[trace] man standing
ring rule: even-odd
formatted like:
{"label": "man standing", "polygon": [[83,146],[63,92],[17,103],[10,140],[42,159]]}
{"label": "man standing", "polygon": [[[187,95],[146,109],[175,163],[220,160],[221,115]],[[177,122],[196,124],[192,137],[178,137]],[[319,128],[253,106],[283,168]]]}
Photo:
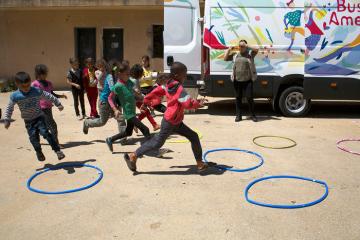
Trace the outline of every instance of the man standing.
{"label": "man standing", "polygon": [[[236,115],[235,122],[240,122],[242,119],[242,109],[241,111],[242,98],[245,94],[245,96],[249,105],[250,117],[254,122],[258,122],[254,112],[253,87],[253,83],[256,79],[256,68],[254,63],[254,59],[258,52],[258,49],[253,47],[248,46],[246,40],[240,40],[239,47],[232,47],[227,50],[225,54],[224,61],[234,61],[233,72],[231,78],[233,82],[236,94]],[[238,53],[234,52],[238,49],[239,51]]]}

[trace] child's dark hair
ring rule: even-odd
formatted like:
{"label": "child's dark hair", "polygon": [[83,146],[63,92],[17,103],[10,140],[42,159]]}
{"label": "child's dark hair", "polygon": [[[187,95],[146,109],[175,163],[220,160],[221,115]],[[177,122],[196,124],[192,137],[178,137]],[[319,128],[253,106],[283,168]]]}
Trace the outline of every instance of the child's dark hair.
{"label": "child's dark hair", "polygon": [[100,59],[96,61],[96,67],[99,68],[99,66],[103,66],[104,67],[106,72],[109,73],[110,73],[110,68],[108,63],[103,59]]}
{"label": "child's dark hair", "polygon": [[239,43],[243,43],[242,42],[246,44],[247,44],[249,43],[245,40],[243,39],[239,41]]}
{"label": "child's dark hair", "polygon": [[139,64],[136,64],[131,68],[130,73],[131,77],[135,79],[138,79],[142,77],[144,73],[143,67]]}
{"label": "child's dark hair", "polygon": [[48,67],[46,65],[42,64],[39,64],[35,66],[35,77],[38,78],[42,75],[47,75],[48,73]]}
{"label": "child's dark hair", "polygon": [[121,62],[124,66],[125,65],[129,66],[130,69],[130,62],[128,60],[124,60]]}
{"label": "child's dark hair", "polygon": [[70,64],[74,64],[79,63],[78,59],[76,58],[70,58],[69,61]]}
{"label": "child's dark hair", "polygon": [[178,75],[179,74],[187,71],[187,66],[180,62],[174,62],[171,67],[170,72],[170,76],[171,78],[175,78],[177,74]]}
{"label": "child's dark hair", "polygon": [[116,74],[121,73],[123,73],[129,70],[130,69],[129,65],[126,65],[128,64],[122,62],[120,63],[121,62],[116,62],[115,64],[114,62],[113,70],[117,71],[116,72]]}
{"label": "child's dark hair", "polygon": [[150,57],[148,55],[144,55],[143,57],[142,55],[142,60],[150,61]]}
{"label": "child's dark hair", "polygon": [[109,61],[109,64],[108,64],[111,71],[112,77],[113,75],[113,80],[116,81],[118,72],[118,65],[120,64],[118,60],[114,59],[113,59]]}
{"label": "child's dark hair", "polygon": [[15,77],[15,81],[18,83],[27,83],[31,81],[31,78],[29,74],[25,72],[20,72],[16,73]]}
{"label": "child's dark hair", "polygon": [[85,59],[85,64],[94,64],[94,62],[92,58],[90,57],[89,57]]}
{"label": "child's dark hair", "polygon": [[168,79],[170,78],[170,74],[164,73],[160,73],[157,77],[156,83],[160,85],[161,85],[165,84]]}

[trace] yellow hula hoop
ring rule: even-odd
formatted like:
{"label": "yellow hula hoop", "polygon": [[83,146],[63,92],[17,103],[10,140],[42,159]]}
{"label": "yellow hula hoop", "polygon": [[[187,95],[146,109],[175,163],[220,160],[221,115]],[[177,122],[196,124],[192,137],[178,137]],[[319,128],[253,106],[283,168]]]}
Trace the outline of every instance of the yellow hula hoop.
{"label": "yellow hula hoop", "polygon": [[[277,136],[265,135],[263,136],[259,136],[254,138],[253,141],[254,144],[261,147],[271,149],[284,149],[291,148],[297,146],[297,143],[293,140],[289,138],[285,137]],[[292,144],[287,146],[281,147],[273,147],[260,144],[256,142],[257,139],[261,139],[259,138],[276,138],[288,140],[288,141],[292,142]]]}
{"label": "yellow hula hoop", "polygon": [[[190,141],[186,139],[182,139],[184,140],[166,140],[166,143],[179,143],[177,144],[189,143]],[[203,136],[202,133],[198,130],[196,129],[193,130],[198,134],[200,140],[201,138],[202,140]]]}

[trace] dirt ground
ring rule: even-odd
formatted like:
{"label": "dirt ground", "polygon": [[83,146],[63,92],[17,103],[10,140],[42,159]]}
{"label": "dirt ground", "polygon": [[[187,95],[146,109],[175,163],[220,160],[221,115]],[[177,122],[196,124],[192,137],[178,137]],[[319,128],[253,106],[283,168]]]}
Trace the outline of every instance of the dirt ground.
{"label": "dirt ground", "polygon": [[[315,104],[307,118],[298,119],[284,118],[273,113],[269,104],[259,102],[256,106],[260,121],[256,123],[249,121],[235,123],[233,114],[234,102],[222,99],[211,99],[210,107],[200,110],[195,114],[186,115],[184,122],[203,135],[201,142],[204,150],[227,147],[234,147],[255,151],[263,155],[265,162],[263,166],[251,172],[239,173],[216,170],[206,176],[197,176],[190,144],[168,143],[163,147],[173,150],[162,159],[146,156],[138,162],[139,174],[132,176],[123,160],[123,153],[135,150],[140,144],[141,136],[134,135],[127,146],[114,144],[115,153],[111,154],[103,141],[107,137],[117,132],[116,122],[112,119],[104,128],[90,129],[88,136],[82,133],[82,122],[75,119],[71,96],[68,92],[69,100],[62,100],[65,107],[64,112],[54,111],[60,134],[60,140],[65,146],[66,159],[60,162],[85,162],[100,167],[104,172],[104,177],[98,185],[85,191],[64,195],[43,195],[31,192],[26,187],[27,180],[36,170],[61,164],[47,144],[42,147],[47,158],[45,163],[38,162],[29,141],[17,107],[13,116],[15,120],[8,131],[0,124],[0,239],[24,239],[33,240],[52,239],[105,239],[228,239],[257,240],[264,239],[319,240],[360,239],[360,174],[360,157],[336,149],[337,140],[349,137],[360,137],[360,104]],[[312,207],[294,210],[271,209],[249,204],[244,198],[244,188],[254,179],[265,176],[282,174],[297,175],[325,181],[329,184],[329,195],[326,200]],[[313,183],[288,180],[272,180],[255,185],[249,194],[253,199],[270,203],[297,204],[315,200],[323,194],[325,188]],[[62,190],[85,185],[96,179],[98,175],[95,170],[84,168],[65,168],[42,175],[35,179],[32,186],[46,190]],[[209,159],[219,164],[241,168],[250,167],[258,164],[258,158],[239,152],[224,152],[210,155]],[[260,135],[277,135],[292,138],[299,144],[295,147],[283,150],[272,150],[259,147],[253,144],[252,139]],[[275,139],[262,139],[260,143],[280,146],[288,143]],[[0,94],[0,105],[4,113],[9,94]],[[360,143],[347,143],[348,147],[360,152]],[[161,115],[155,119],[161,122]]]}

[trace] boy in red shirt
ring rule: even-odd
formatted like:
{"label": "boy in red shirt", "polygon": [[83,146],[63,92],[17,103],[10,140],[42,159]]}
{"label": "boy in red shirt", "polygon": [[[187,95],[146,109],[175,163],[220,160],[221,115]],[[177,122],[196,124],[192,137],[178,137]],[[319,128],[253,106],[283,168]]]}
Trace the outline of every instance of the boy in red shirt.
{"label": "boy in red shirt", "polygon": [[197,162],[198,172],[200,173],[204,171],[208,168],[208,165],[202,161],[202,149],[198,134],[183,123],[185,109],[196,109],[204,106],[205,99],[200,100],[200,101],[192,99],[190,97],[183,88],[182,84],[185,80],[187,76],[187,67],[183,64],[179,62],[176,62],[172,65],[170,78],[167,82],[166,86],[159,86],[150,93],[144,98],[144,104],[143,108],[156,106],[160,104],[163,96],[166,96],[167,100],[167,108],[162,121],[160,133],[146,142],[134,152],[129,154],[125,154],[124,157],[128,167],[131,171],[136,172],[136,162],[138,158],[151,151],[160,149],[164,144],[167,138],[171,135],[175,133],[185,137],[190,141],[196,162]]}

